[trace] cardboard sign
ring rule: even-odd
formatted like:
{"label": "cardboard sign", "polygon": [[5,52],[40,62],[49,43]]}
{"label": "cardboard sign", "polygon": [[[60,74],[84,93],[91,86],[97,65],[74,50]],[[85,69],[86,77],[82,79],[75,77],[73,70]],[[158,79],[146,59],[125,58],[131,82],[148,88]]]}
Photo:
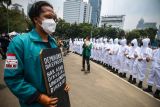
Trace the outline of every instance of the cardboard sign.
{"label": "cardboard sign", "polygon": [[45,82],[45,85],[47,90],[47,94],[52,97],[57,97],[58,99],[57,107],[70,107],[70,104],[69,97],[68,93],[64,90],[66,82],[66,78],[64,69],[63,58],[61,52],[59,48],[52,48],[48,49],[43,49],[40,54],[41,60],[42,69]]}

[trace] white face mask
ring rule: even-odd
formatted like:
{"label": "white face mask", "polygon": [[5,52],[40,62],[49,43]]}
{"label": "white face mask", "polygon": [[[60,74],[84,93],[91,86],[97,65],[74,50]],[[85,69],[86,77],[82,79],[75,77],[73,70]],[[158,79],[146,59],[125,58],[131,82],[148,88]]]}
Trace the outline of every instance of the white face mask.
{"label": "white face mask", "polygon": [[42,25],[41,26],[46,33],[49,34],[53,34],[51,33],[55,32],[56,26],[56,24],[54,20],[52,19],[45,19],[42,21]]}

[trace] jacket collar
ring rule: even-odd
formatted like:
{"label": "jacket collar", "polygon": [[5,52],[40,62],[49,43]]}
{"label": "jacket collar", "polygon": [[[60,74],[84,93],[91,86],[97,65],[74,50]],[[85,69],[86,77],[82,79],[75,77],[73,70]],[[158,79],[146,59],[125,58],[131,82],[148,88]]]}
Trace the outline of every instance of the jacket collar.
{"label": "jacket collar", "polygon": [[[29,33],[30,39],[35,42],[43,42],[41,37],[35,29],[32,29],[31,33],[30,31]],[[55,44],[57,44],[56,40],[52,37],[49,35],[48,36],[48,40],[51,41],[55,42]]]}

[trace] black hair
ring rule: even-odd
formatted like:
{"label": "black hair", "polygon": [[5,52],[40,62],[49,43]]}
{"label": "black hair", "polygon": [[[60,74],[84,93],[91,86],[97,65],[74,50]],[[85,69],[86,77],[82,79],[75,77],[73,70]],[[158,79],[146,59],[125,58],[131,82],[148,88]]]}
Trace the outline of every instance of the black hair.
{"label": "black hair", "polygon": [[48,6],[52,8],[53,10],[53,6],[47,2],[45,1],[37,1],[39,2],[35,2],[31,7],[28,13],[29,16],[33,24],[35,24],[34,19],[35,17],[39,17],[42,12],[42,9],[40,9],[44,6]]}
{"label": "black hair", "polygon": [[90,41],[90,36],[86,36],[85,39],[88,38]]}

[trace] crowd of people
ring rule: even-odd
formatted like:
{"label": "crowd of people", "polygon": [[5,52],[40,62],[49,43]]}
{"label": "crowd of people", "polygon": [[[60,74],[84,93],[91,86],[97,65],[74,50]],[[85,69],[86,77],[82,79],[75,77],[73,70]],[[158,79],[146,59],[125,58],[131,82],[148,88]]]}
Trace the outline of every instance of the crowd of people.
{"label": "crowd of people", "polygon": [[[97,63],[102,65],[108,69],[112,72],[117,74],[121,77],[123,78],[127,78],[129,83],[136,84],[137,84],[138,81],[138,87],[143,89],[144,91],[148,92],[152,92],[152,87],[156,85],[156,91],[152,95],[156,98],[160,98],[160,44],[158,48],[152,49],[150,46],[150,40],[149,38],[145,38],[141,40],[141,43],[138,43],[137,39],[133,39],[130,43],[127,44],[127,40],[125,39],[121,39],[119,40],[118,38],[114,39],[100,38],[96,39],[91,37],[90,41],[92,44],[91,54],[90,59]],[[80,39],[76,38],[72,41],[70,38],[70,51],[82,55],[83,49],[84,40],[81,38]],[[147,83],[148,87],[147,88],[143,88],[143,87],[143,83],[145,78],[147,78]],[[128,79],[126,75],[130,75]],[[149,75],[145,75],[148,73],[149,71]]]}
{"label": "crowd of people", "polygon": [[[21,34],[21,33],[18,33],[14,31],[10,33],[4,33],[0,34],[0,53],[2,60],[5,60],[6,58],[7,48],[11,40],[15,37]],[[22,34],[23,34],[24,33],[22,33]]]}
{"label": "crowd of people", "polygon": [[8,45],[9,45],[10,39],[9,35],[3,34],[1,35],[0,36],[0,53],[1,55],[3,60],[7,59],[6,58],[6,54]]}

